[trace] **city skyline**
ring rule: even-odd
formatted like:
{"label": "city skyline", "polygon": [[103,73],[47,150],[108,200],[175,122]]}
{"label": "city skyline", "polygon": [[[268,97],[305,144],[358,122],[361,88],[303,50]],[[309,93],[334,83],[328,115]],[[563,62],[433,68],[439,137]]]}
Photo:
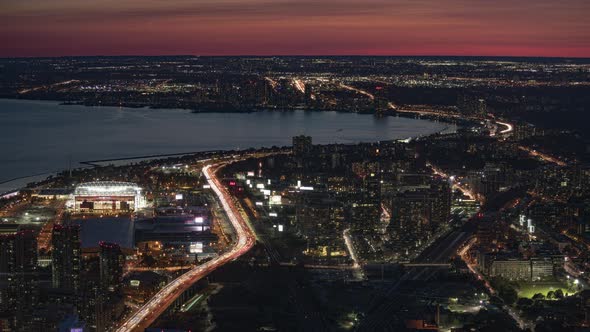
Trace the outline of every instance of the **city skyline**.
{"label": "city skyline", "polygon": [[163,3],[155,1],[118,2],[105,0],[90,3],[62,0],[47,3],[35,0],[3,2],[0,24],[1,57],[75,56],[84,55],[156,55],[179,54],[204,55],[428,55],[495,56],[590,57],[590,24],[584,17],[590,9],[590,3],[578,0],[572,0],[560,3],[545,0],[512,2],[504,0],[492,3],[481,1],[453,0],[443,3],[427,0],[409,2],[376,0],[365,1],[331,0],[318,3],[307,1],[224,0],[220,1],[203,1],[197,4],[182,0]]}
{"label": "city skyline", "polygon": [[0,331],[138,332],[143,331],[431,331],[576,332],[590,329],[590,36],[590,0],[197,0],[53,0],[2,0],[0,10]]}
{"label": "city skyline", "polygon": [[14,331],[136,332],[145,330],[188,331],[449,331],[581,331],[590,326],[590,137],[588,109],[590,104],[590,59],[333,56],[243,57],[147,56],[93,57],[0,58],[0,256],[0,329]]}

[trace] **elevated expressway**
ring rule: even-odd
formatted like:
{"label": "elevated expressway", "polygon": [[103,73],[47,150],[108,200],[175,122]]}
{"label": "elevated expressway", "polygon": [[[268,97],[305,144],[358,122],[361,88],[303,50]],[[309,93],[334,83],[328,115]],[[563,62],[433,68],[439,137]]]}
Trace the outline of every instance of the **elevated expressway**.
{"label": "elevated expressway", "polygon": [[121,332],[128,332],[143,331],[153,323],[179,296],[196,282],[219,267],[231,261],[236,259],[250,250],[256,242],[256,237],[231,197],[227,190],[220,182],[216,175],[216,171],[226,163],[220,163],[218,164],[205,166],[202,171],[215,194],[218,198],[230,221],[236,231],[237,239],[230,250],[210,261],[195,267],[177,278],[165,286],[153,297],[124,322],[116,331]]}

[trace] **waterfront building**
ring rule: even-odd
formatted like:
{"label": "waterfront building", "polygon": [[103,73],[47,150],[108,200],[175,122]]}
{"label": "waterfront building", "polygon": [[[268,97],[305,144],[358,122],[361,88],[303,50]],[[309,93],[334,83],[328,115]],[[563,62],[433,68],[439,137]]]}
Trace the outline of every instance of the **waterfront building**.
{"label": "waterfront building", "polygon": [[101,214],[110,213],[131,212],[145,207],[146,203],[145,198],[142,193],[142,189],[134,183],[125,182],[103,181],[84,183],[77,186],[69,201],[68,205],[75,213],[99,213]]}
{"label": "waterfront building", "polygon": [[297,136],[293,137],[293,153],[296,157],[309,155],[311,152],[313,147],[312,142],[312,137],[303,135],[299,135],[301,136]]}

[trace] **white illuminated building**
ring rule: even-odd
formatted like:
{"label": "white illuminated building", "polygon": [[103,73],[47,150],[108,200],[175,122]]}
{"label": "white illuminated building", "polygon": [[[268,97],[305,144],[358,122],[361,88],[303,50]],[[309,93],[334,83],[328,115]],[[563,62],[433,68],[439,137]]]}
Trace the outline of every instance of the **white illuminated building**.
{"label": "white illuminated building", "polygon": [[535,231],[535,227],[533,223],[532,219],[528,218],[527,220],[526,216],[521,214],[519,217],[519,224],[522,229],[526,229],[527,232],[531,234],[533,234]]}
{"label": "white illuminated building", "polygon": [[68,205],[72,209],[77,212],[98,212],[121,211],[134,211],[146,207],[146,201],[141,191],[142,190],[137,184],[128,182],[102,181],[83,183],[76,187]]}
{"label": "white illuminated building", "polygon": [[528,219],[527,222],[527,229],[530,234],[533,234],[535,231],[535,225],[534,227],[532,219]]}

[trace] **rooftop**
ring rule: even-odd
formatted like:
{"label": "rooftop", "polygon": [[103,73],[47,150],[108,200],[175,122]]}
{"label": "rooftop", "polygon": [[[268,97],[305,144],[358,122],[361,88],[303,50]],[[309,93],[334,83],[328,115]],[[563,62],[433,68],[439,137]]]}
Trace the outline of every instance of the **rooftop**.
{"label": "rooftop", "polygon": [[129,249],[134,247],[134,222],[128,218],[97,218],[93,219],[75,220],[81,227],[80,237],[82,244],[82,249],[93,248],[98,248],[100,243],[101,242],[105,242],[118,244],[121,248],[125,248]]}
{"label": "rooftop", "polygon": [[128,182],[102,181],[95,181],[97,182],[80,183],[76,188],[74,194],[77,195],[103,195],[108,194],[131,195],[135,195],[140,194],[141,188],[137,184]]}

